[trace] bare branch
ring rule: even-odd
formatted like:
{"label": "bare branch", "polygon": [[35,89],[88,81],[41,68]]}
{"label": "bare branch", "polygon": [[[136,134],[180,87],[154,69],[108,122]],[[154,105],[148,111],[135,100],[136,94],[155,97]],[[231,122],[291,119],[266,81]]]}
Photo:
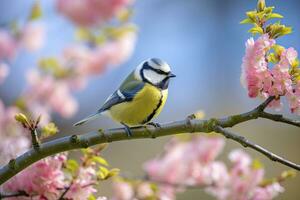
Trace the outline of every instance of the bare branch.
{"label": "bare branch", "polygon": [[295,169],[300,170],[300,165],[296,164],[281,157],[258,145],[250,141],[244,137],[236,134],[223,128],[219,126],[216,126],[215,131],[223,135],[227,138],[231,139],[239,143],[245,147],[249,147],[263,154],[269,158],[270,160],[281,163],[285,165]]}
{"label": "bare branch", "polygon": [[274,121],[280,122],[292,125],[298,127],[300,127],[300,121],[298,120],[291,119],[287,118],[280,114],[273,114],[265,112],[261,112],[260,114],[259,112],[259,117],[262,118],[268,119]]}

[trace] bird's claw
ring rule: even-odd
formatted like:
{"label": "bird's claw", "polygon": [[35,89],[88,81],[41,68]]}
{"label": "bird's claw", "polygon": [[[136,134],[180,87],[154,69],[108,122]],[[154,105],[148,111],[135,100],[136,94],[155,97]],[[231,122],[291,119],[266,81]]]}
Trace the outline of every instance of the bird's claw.
{"label": "bird's claw", "polygon": [[131,137],[132,136],[132,132],[129,126],[126,125],[122,123],[122,124],[124,127],[126,133],[128,137]]}
{"label": "bird's claw", "polygon": [[146,124],[149,125],[150,125],[156,128],[161,128],[161,125],[158,123],[154,122],[150,122]]}

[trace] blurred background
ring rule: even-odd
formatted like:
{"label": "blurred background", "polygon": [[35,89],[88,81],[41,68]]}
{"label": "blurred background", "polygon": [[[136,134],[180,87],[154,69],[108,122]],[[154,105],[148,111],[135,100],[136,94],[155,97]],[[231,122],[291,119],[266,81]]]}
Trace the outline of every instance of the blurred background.
{"label": "blurred background", "polygon": [[[244,43],[251,36],[247,31],[250,26],[238,24],[245,16],[245,12],[255,8],[257,2],[253,0],[190,0],[186,1],[176,0],[171,1],[155,0],[147,1],[137,1],[134,5],[134,16],[133,20],[138,26],[138,38],[135,50],[131,58],[124,64],[118,68],[111,69],[104,74],[90,80],[86,89],[75,94],[80,106],[78,112],[73,118],[65,119],[55,116],[54,120],[60,130],[59,136],[73,134],[79,134],[99,128],[105,128],[118,127],[119,125],[104,117],[83,127],[77,128],[72,127],[73,123],[86,116],[96,111],[105,100],[119,85],[122,80],[143,60],[150,57],[162,58],[169,63],[177,77],[170,85],[168,101],[163,111],[156,121],[161,123],[181,119],[198,110],[203,110],[207,118],[224,116],[247,111],[259,104],[259,100],[249,99],[246,90],[240,85],[241,64],[244,53]],[[54,7],[54,1],[42,1],[48,37],[47,42],[41,50],[33,54],[24,52],[19,53],[11,68],[11,72],[6,81],[0,87],[0,97],[7,106],[17,98],[24,88],[25,80],[24,75],[28,69],[36,66],[37,59],[42,56],[59,55],[63,47],[73,41],[74,27],[67,19],[57,13]],[[295,162],[300,164],[300,129],[266,120],[255,120],[235,127],[234,130],[242,135],[276,153]],[[112,167],[117,167],[126,173],[139,176],[143,176],[142,164],[162,151],[163,146],[169,137],[152,140],[125,141],[112,143],[104,153],[104,157],[108,160]],[[275,5],[275,11],[285,16],[282,22],[293,27],[293,33],[278,40],[280,44],[286,47],[294,46],[299,51],[300,37],[300,3],[296,0],[288,0],[282,1],[269,0],[266,5]],[[1,0],[0,13],[0,24],[4,24],[10,21],[26,17],[33,1]],[[295,178],[284,182],[285,192],[277,199],[300,199],[300,175]],[[247,151],[254,157],[260,159],[265,166],[267,177],[273,177],[279,175],[281,171],[288,169],[280,164],[271,162],[263,156],[249,149]],[[179,194],[178,199],[212,199],[200,189],[191,189],[183,194]],[[227,160],[226,156],[229,150],[241,147],[233,141],[227,141],[225,150],[220,159]],[[110,190],[107,184],[103,183],[100,192],[104,195],[110,194]],[[284,112],[289,116],[286,107]],[[300,119],[300,117],[289,115],[295,118]]]}

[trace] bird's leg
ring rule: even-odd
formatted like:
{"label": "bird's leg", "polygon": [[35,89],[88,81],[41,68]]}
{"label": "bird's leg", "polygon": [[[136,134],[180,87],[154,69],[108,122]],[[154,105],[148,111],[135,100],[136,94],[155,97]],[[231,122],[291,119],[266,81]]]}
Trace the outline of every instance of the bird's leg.
{"label": "bird's leg", "polygon": [[131,138],[132,134],[130,127],[123,123],[121,123],[124,127],[126,133],[129,138],[130,136]]}
{"label": "bird's leg", "polygon": [[154,122],[150,122],[145,125],[150,125],[156,128],[161,128],[161,125],[158,123]]}

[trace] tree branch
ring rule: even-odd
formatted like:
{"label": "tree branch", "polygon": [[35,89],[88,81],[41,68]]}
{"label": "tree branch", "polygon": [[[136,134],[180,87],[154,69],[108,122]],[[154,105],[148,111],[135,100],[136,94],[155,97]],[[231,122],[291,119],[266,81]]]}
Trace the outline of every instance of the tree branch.
{"label": "tree branch", "polygon": [[295,169],[300,170],[300,165],[296,164],[281,157],[258,145],[250,141],[244,137],[236,134],[223,128],[220,126],[216,126],[215,131],[223,135],[227,138],[231,139],[239,143],[245,147],[249,147],[263,154],[269,158],[270,160],[281,163],[285,165]]}
{"label": "tree branch", "polygon": [[297,122],[284,118],[280,118],[276,115],[265,113],[264,110],[267,106],[275,97],[271,97],[256,108],[248,112],[223,118],[217,119],[214,118],[207,120],[192,119],[188,118],[184,120],[163,124],[159,127],[147,126],[132,128],[132,136],[128,137],[125,130],[121,128],[104,130],[100,130],[96,132],[91,132],[81,135],[75,135],[64,137],[47,142],[40,145],[39,149],[36,150],[32,148],[17,158],[10,161],[7,165],[0,168],[0,185],[4,183],[19,172],[42,158],[62,152],[76,149],[85,148],[98,144],[116,141],[149,138],[153,138],[170,135],[185,133],[203,132],[208,133],[216,131],[240,143],[250,147],[256,150],[272,159],[295,169],[300,170],[299,165],[295,164],[280,157],[274,154],[268,155],[272,152],[267,151],[261,147],[253,143],[246,144],[244,141],[250,142],[244,138],[242,140],[241,136],[233,136],[226,131],[222,130],[225,128],[232,127],[238,124],[251,120],[259,118],[259,117],[291,124],[297,126],[299,126]]}
{"label": "tree branch", "polygon": [[283,116],[280,114],[273,114],[265,112],[261,112],[259,115],[260,119],[261,118],[269,119],[270,120],[284,123],[298,127],[300,127],[300,121],[292,119],[287,118]]}

